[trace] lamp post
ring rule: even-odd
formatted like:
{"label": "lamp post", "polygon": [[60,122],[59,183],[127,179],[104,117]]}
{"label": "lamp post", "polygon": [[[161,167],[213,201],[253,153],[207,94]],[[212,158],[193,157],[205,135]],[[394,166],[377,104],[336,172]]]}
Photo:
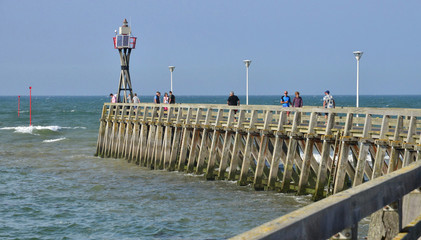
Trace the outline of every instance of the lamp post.
{"label": "lamp post", "polygon": [[362,58],[363,52],[361,51],[354,51],[353,54],[354,54],[356,59],[357,59],[357,81],[356,98],[356,106],[358,109],[359,105],[359,63],[361,56]]}
{"label": "lamp post", "polygon": [[246,105],[248,105],[249,101],[248,102],[249,89],[249,85],[248,74],[249,68],[251,61],[252,60],[243,60],[244,64],[245,62],[246,68]]}
{"label": "lamp post", "polygon": [[172,74],[175,68],[175,66],[169,66],[169,69],[171,73],[171,89],[170,87],[171,91],[173,91],[173,75]]}

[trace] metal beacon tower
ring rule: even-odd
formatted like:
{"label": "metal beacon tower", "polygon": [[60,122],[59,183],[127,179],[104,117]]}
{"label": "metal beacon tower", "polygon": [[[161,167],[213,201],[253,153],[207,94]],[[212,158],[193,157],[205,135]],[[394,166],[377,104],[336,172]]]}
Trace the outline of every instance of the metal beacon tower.
{"label": "metal beacon tower", "polygon": [[120,55],[121,65],[121,70],[119,82],[119,87],[117,95],[117,102],[127,103],[127,95],[129,94],[133,97],[132,87],[129,70],[129,65],[131,50],[135,49],[136,43],[136,37],[131,36],[131,29],[128,25],[127,19],[124,19],[123,24],[119,29],[118,34],[115,30],[116,35],[113,39],[115,49],[118,49]]}

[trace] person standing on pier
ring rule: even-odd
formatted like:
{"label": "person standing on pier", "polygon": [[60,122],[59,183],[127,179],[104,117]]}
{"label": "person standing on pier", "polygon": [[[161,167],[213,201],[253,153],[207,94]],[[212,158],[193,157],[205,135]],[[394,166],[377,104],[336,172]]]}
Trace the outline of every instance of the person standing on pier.
{"label": "person standing on pier", "polygon": [[160,93],[161,92],[157,91],[155,96],[154,97],[154,103],[159,104],[160,104]]}
{"label": "person standing on pier", "polygon": [[169,91],[169,104],[175,104],[175,97],[172,92],[173,91]]}
{"label": "person standing on pier", "polygon": [[164,103],[168,104],[169,102],[169,100],[168,93],[164,93],[163,102]]}
{"label": "person standing on pier", "polygon": [[239,106],[240,104],[240,99],[235,95],[234,94],[233,90],[232,92],[231,90],[229,98],[227,100],[227,104],[230,106]]}
{"label": "person standing on pier", "polygon": [[132,103],[131,95],[129,93],[126,100],[127,103]]}
{"label": "person standing on pier", "polygon": [[[163,102],[165,104],[169,104],[169,100],[168,93],[164,93]],[[166,107],[164,107],[164,110],[168,110],[168,108]]]}
{"label": "person standing on pier", "polygon": [[284,94],[285,95],[281,97],[281,99],[280,103],[281,103],[283,107],[290,107],[291,101],[289,96],[288,95],[288,91],[285,91]]}
{"label": "person standing on pier", "polygon": [[298,91],[295,92],[295,97],[292,102],[292,106],[295,107],[302,107],[303,105],[303,101],[301,97],[300,96]]}
{"label": "person standing on pier", "polygon": [[110,95],[111,99],[111,103],[116,103],[116,98],[114,94],[113,96],[112,92]]}
{"label": "person standing on pier", "polygon": [[[332,95],[330,95],[330,91],[328,90],[326,90],[325,93],[325,95],[323,99],[323,107],[326,108],[335,108],[335,103],[334,99]],[[327,118],[328,113],[326,113],[325,116]]]}
{"label": "person standing on pier", "polygon": [[[230,106],[239,106],[240,104],[240,100],[236,95],[235,96],[233,90],[232,92],[231,90],[230,95],[227,100],[227,104]],[[238,110],[236,108],[234,111],[234,114],[236,114]],[[235,122],[235,119],[234,120]]]}
{"label": "person standing on pier", "polygon": [[[284,94],[285,95],[281,97],[281,99],[280,103],[281,103],[283,107],[290,107],[291,101],[289,96],[288,95],[288,91],[285,91]],[[288,110],[287,112],[287,116],[288,118],[290,113]]]}
{"label": "person standing on pier", "polygon": [[133,103],[140,103],[140,99],[138,98],[137,93],[135,93],[133,99]]}

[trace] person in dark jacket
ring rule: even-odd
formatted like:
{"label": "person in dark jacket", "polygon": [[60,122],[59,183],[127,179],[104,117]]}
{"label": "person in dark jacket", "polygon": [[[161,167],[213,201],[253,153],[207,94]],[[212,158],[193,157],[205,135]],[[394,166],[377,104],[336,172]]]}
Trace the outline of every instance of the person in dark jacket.
{"label": "person in dark jacket", "polygon": [[175,97],[172,92],[173,91],[169,91],[169,104],[175,104]]}
{"label": "person in dark jacket", "polygon": [[234,94],[233,90],[232,92],[231,90],[229,98],[227,100],[227,104],[230,106],[239,106],[240,104],[240,99],[235,95]]}

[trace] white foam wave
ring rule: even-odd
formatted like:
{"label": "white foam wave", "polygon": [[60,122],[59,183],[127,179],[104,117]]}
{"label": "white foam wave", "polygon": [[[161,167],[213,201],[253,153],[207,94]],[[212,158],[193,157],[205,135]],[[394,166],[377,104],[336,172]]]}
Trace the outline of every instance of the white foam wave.
{"label": "white foam wave", "polygon": [[14,132],[19,133],[33,134],[33,131],[36,130],[48,130],[52,131],[57,132],[62,129],[86,129],[86,127],[70,127],[52,126],[20,126],[16,127],[6,127],[0,128],[0,130],[14,130]]}
{"label": "white foam wave", "polygon": [[17,127],[6,127],[0,128],[0,130],[13,130],[18,133],[27,133],[32,134],[34,130],[49,130],[57,132],[62,128],[59,126],[19,126]]}
{"label": "white foam wave", "polygon": [[67,138],[63,137],[61,138],[55,139],[51,139],[45,140],[42,142],[47,143],[56,142],[61,141]]}

